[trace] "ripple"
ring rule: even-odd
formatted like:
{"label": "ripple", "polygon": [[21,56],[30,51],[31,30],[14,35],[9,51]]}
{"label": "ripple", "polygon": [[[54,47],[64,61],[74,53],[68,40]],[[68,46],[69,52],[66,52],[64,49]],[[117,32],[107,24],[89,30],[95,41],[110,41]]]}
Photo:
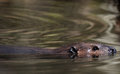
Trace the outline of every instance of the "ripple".
{"label": "ripple", "polygon": [[117,34],[113,33],[112,32],[113,27],[114,29],[115,20],[110,20],[112,19],[116,16],[114,15],[108,14],[110,15],[101,15],[101,18],[105,19],[103,20],[106,21],[106,24],[107,22],[109,26],[108,27],[105,32],[106,34],[100,38],[98,39],[93,39],[99,41],[106,43],[114,44],[118,45],[119,43],[117,39],[119,38]]}
{"label": "ripple", "polygon": [[[58,23],[54,21],[49,19],[38,16],[31,15],[26,13],[27,12],[28,12],[27,10],[24,14],[21,10],[21,12],[15,12],[17,13],[13,12],[12,11],[13,16],[9,15],[5,15],[3,16],[9,18],[13,19],[17,19],[24,20],[25,22],[25,17],[27,20],[27,18],[36,20],[45,22],[54,23]],[[55,15],[51,15],[55,13],[49,13],[48,15],[52,14],[50,15],[53,16]],[[38,13],[36,14],[40,14],[42,13]],[[60,15],[54,14],[58,16]],[[45,13],[44,12],[44,14],[45,14]],[[18,17],[17,18],[17,16],[18,16]],[[21,17],[23,18],[20,18]]]}
{"label": "ripple", "polygon": [[[86,41],[91,40],[97,38],[99,39],[102,35],[103,36],[106,31],[108,24],[107,26],[106,21],[102,20],[104,18],[101,18],[92,12],[92,11],[96,11],[97,8],[99,8],[99,5],[94,8],[90,5],[94,4],[94,1],[89,4],[89,0],[88,3],[86,3],[81,1],[79,2],[74,1],[74,4],[72,1],[66,2],[62,1],[50,0],[52,1],[46,0],[47,1],[39,0],[41,1],[36,0],[32,2],[26,1],[13,0],[13,2],[10,1],[10,5],[5,4],[4,3],[2,7],[0,7],[0,16],[1,14],[0,21],[1,25],[0,32],[0,44],[17,45],[33,46],[48,47],[58,47],[63,45],[66,44],[82,41]],[[86,9],[81,9],[84,7]],[[83,13],[86,11],[87,11],[85,14]],[[81,6],[80,3],[83,3]]]}

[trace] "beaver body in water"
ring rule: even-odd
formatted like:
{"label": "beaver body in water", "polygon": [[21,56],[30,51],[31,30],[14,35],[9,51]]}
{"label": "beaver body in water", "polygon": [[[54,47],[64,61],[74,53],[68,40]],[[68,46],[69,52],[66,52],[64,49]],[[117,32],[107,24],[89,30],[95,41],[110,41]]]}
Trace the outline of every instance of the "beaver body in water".
{"label": "beaver body in water", "polygon": [[59,55],[63,56],[64,55],[68,55],[72,58],[76,56],[79,57],[84,57],[97,56],[109,54],[113,54],[116,53],[116,49],[112,47],[105,45],[97,43],[88,43],[80,42],[82,43],[77,43],[70,45],[55,49],[51,50],[52,49],[46,49],[35,47],[26,47],[12,46],[8,46],[0,45],[0,55],[24,55],[33,54],[37,55],[35,54],[40,55]]}

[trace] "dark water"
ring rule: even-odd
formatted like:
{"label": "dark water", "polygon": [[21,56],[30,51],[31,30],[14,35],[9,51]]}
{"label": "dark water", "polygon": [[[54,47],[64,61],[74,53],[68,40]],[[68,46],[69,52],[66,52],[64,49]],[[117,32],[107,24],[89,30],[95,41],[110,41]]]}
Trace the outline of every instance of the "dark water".
{"label": "dark water", "polygon": [[[0,0],[0,45],[5,45],[26,46],[31,46],[47,48],[55,48],[60,47],[64,45],[76,42],[85,41],[89,42],[88,41],[92,42],[96,41],[101,43],[105,43],[109,45],[114,46],[119,52],[120,48],[120,23],[119,14],[116,6],[113,2],[112,0]],[[18,58],[9,58],[6,60],[1,59],[0,64],[0,74],[63,74],[94,74],[92,73],[99,74],[119,74],[120,72],[119,70],[120,66],[120,61],[119,53],[114,56],[102,57],[98,59],[83,58],[73,59],[43,59],[26,57]]]}

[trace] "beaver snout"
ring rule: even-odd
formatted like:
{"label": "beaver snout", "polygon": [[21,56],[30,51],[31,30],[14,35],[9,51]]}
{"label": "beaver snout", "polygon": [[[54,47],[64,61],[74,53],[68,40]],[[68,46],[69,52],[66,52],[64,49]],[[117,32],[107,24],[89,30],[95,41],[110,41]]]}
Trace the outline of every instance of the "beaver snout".
{"label": "beaver snout", "polygon": [[109,46],[108,49],[109,47],[108,52],[113,54],[117,52],[118,51],[114,48]]}
{"label": "beaver snout", "polygon": [[[114,48],[110,46],[107,46],[108,50],[108,53],[113,54],[117,52],[118,51]],[[92,49],[93,52],[95,52],[101,49],[98,48],[98,46],[94,46]],[[104,48],[104,50],[105,50],[105,49]]]}

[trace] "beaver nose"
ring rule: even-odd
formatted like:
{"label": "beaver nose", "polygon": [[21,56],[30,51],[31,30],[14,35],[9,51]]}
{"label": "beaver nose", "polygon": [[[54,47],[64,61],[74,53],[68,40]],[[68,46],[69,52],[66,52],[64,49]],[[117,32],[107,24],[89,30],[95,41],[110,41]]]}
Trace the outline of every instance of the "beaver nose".
{"label": "beaver nose", "polygon": [[112,53],[113,54],[117,52],[115,48],[111,47],[107,47],[110,49],[108,49],[109,53]]}

